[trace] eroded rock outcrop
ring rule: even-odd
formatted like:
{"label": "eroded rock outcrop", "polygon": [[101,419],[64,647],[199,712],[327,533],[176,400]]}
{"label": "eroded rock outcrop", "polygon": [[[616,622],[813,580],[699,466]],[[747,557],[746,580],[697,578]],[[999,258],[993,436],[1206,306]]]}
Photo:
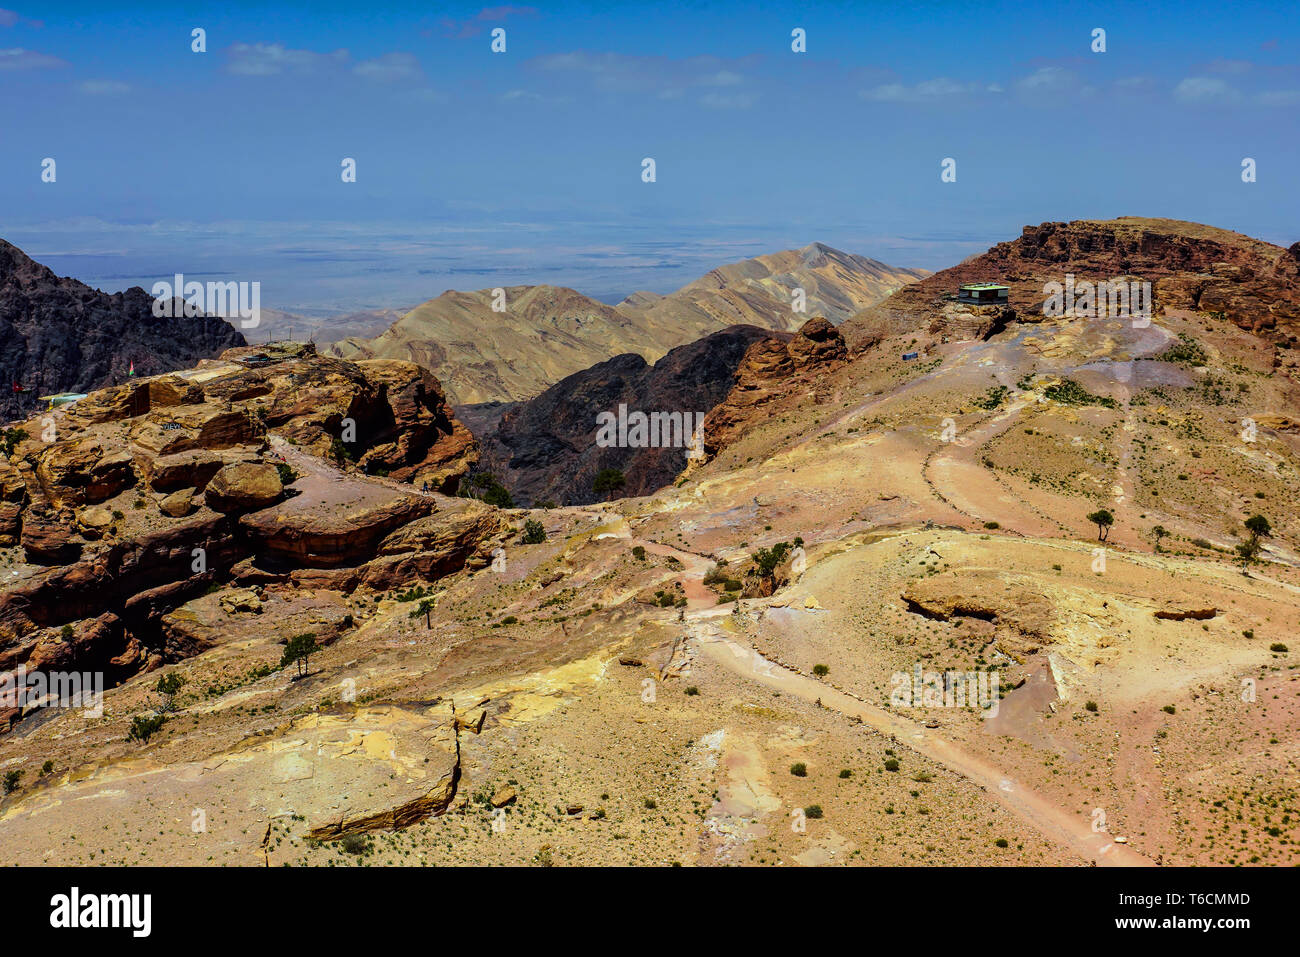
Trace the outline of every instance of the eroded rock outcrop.
{"label": "eroded rock outcrop", "polygon": [[846,345],[838,329],[820,316],[808,320],[793,336],[771,337],[750,346],[735,372],[733,385],[724,399],[706,417],[703,432],[703,446],[708,458],[712,458],[722,449],[732,444],[757,417],[766,415],[768,405],[800,392],[818,391],[826,374],[842,366],[849,359]]}
{"label": "eroded rock outcrop", "polygon": [[994,571],[977,569],[943,573],[909,582],[901,597],[909,611],[945,621],[966,617],[992,622],[999,626],[999,646],[1016,655],[1031,654],[1052,640],[1051,629],[1056,617],[1051,599],[1031,583]]}
{"label": "eroded rock outcrop", "polygon": [[[1156,309],[1184,309],[1219,313],[1241,328],[1263,335],[1277,343],[1295,342],[1300,328],[1300,242],[1286,249],[1231,231],[1183,221],[1134,217],[1100,221],[1050,222],[1024,228],[1020,238],[992,246],[988,251],[898,290],[891,297],[860,312],[841,327],[852,349],[859,350],[891,335],[924,333],[953,340],[984,338],[1008,321],[1035,322],[1043,320],[1046,283],[1065,283],[1067,273],[1092,283],[1122,278],[1152,283]],[[989,281],[1005,284],[1009,289],[1007,307],[969,307],[953,302],[961,284]]]}
{"label": "eroded rock outcrop", "polygon": [[[505,529],[494,509],[453,499],[446,515],[398,540],[393,533],[437,511],[436,501],[394,481],[403,476],[453,485],[478,454],[471,435],[452,417],[436,380],[408,362],[383,361],[359,365],[318,356],[311,346],[288,345],[262,350],[241,347],[191,370],[111,388],[5,434],[13,455],[0,462],[0,547],[21,545],[26,561],[37,567],[10,578],[0,596],[0,667],[94,662],[120,677],[194,654],[236,632],[215,620],[231,611],[222,583],[235,579],[254,585],[335,589],[334,612],[302,629],[329,641],[347,614],[338,595],[366,581],[386,588],[486,564],[484,542]],[[293,452],[296,468],[273,448]],[[334,452],[344,467],[322,461]],[[389,476],[369,480],[358,469]]]}

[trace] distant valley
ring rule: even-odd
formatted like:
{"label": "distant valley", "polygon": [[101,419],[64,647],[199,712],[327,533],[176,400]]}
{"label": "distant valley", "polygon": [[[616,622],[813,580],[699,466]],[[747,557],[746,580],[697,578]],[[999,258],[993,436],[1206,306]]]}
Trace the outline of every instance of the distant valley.
{"label": "distant valley", "polygon": [[[411,360],[433,372],[455,405],[530,399],[566,376],[620,354],[633,353],[652,363],[674,348],[733,325],[750,325],[777,331],[794,331],[810,317],[823,316],[836,324],[929,274],[926,270],[898,268],[815,243],[801,249],[780,252],[721,267],[667,296],[638,291],[613,307],[572,289],[550,285],[505,287],[503,311],[494,311],[493,290],[449,291],[413,309],[382,334],[372,339],[351,337],[335,343],[331,354],[350,359],[383,358]],[[802,311],[796,309],[796,290],[803,290]]]}

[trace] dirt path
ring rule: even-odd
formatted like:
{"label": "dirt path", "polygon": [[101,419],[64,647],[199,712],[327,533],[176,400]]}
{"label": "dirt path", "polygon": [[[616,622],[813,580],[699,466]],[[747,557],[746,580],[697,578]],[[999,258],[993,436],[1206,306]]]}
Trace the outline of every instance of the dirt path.
{"label": "dirt path", "polygon": [[1018,419],[1020,411],[1034,401],[1033,396],[1023,395],[1012,400],[1008,407],[968,430],[930,455],[922,467],[921,476],[945,503],[976,522],[996,521],[1012,532],[1030,536],[1057,535],[1063,528],[1060,523],[1036,511],[999,482],[994,474],[977,460],[982,447],[1011,428]]}
{"label": "dirt path", "polygon": [[[730,604],[724,610],[715,606],[690,609],[685,619],[688,632],[705,657],[738,676],[861,720],[864,724],[965,777],[1050,840],[1076,853],[1080,858],[1104,866],[1153,866],[1153,862],[1127,845],[1115,843],[1108,834],[1094,832],[1090,822],[1010,778],[993,765],[917,723],[864,702],[815,679],[768,661],[750,646],[724,635],[715,620],[729,614]],[[688,580],[708,592],[701,580],[710,563],[700,556],[657,543],[635,539],[655,554],[675,556],[685,566],[684,583],[693,592]]]}
{"label": "dirt path", "polygon": [[722,635],[718,629],[697,616],[688,618],[688,628],[704,656],[732,672],[768,687],[856,718],[879,733],[893,737],[911,749],[965,777],[1050,840],[1101,866],[1148,866],[1154,863],[1126,845],[1115,843],[1108,834],[1093,832],[1090,820],[1071,813],[1044,796],[1011,779],[994,766],[911,721],[875,707],[813,679],[766,660],[752,648]]}

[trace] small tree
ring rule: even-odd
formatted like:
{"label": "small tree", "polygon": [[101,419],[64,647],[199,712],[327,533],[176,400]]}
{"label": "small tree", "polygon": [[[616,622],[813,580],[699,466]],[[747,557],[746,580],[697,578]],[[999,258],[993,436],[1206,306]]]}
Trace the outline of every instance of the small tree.
{"label": "small tree", "polygon": [[1091,513],[1087,516],[1087,520],[1097,525],[1099,530],[1098,541],[1105,541],[1107,537],[1109,529],[1114,524],[1114,518],[1111,512],[1106,509],[1101,509]]}
{"label": "small tree", "polygon": [[19,770],[12,770],[5,773],[3,780],[3,789],[5,794],[9,794],[18,788],[23,771]]}
{"label": "small tree", "polygon": [[596,475],[593,484],[593,492],[598,495],[610,496],[615,492],[625,487],[626,479],[623,472],[614,468],[604,468]]}
{"label": "small tree", "polygon": [[790,550],[790,545],[786,542],[778,542],[771,548],[760,548],[752,555],[760,577],[764,579],[773,579],[777,568],[782,564]]}
{"label": "small tree", "polygon": [[1271,526],[1269,522],[1264,516],[1257,514],[1245,520],[1244,525],[1249,534],[1246,541],[1237,545],[1235,550],[1242,559],[1244,572],[1248,565],[1257,560],[1258,555],[1262,548],[1262,539],[1271,536]]}
{"label": "small tree", "polygon": [[297,663],[298,678],[303,677],[307,672],[309,664],[309,656],[317,650],[314,633],[305,633],[293,637],[288,640],[279,667],[284,668],[290,663]]}
{"label": "small tree", "polygon": [[525,522],[522,539],[522,544],[539,544],[546,541],[546,533],[542,524],[538,521],[530,519]]}
{"label": "small tree", "polygon": [[351,454],[345,443],[340,438],[336,437],[332,440],[329,451],[330,457],[334,459],[337,464],[341,469],[349,458]]}
{"label": "small tree", "polygon": [[462,483],[458,493],[461,497],[476,498],[487,504],[502,508],[513,508],[513,500],[510,493],[496,478],[492,473],[483,472],[468,476]]}
{"label": "small tree", "polygon": [[1271,526],[1268,519],[1261,515],[1257,514],[1246,520],[1244,524],[1247,530],[1254,536],[1260,538],[1271,536]]}
{"label": "small tree", "polygon": [[158,707],[159,712],[164,714],[176,712],[177,708],[175,699],[177,694],[186,682],[185,678],[174,671],[160,677],[154,689],[162,696],[162,704]]}
{"label": "small tree", "polygon": [[436,605],[436,600],[432,598],[424,598],[420,603],[418,607],[408,616],[412,618],[418,617],[422,614],[426,620],[426,628],[431,629],[431,612]]}

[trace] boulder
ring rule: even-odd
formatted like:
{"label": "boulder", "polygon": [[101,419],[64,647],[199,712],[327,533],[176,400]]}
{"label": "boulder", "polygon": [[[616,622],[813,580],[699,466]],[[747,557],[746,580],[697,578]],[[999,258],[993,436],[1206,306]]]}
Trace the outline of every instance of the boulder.
{"label": "boulder", "polygon": [[158,455],[168,455],[196,449],[219,449],[260,442],[265,430],[257,418],[241,408],[235,408],[223,403],[209,401],[197,405],[179,406],[157,410],[133,425],[130,439],[141,447]]}
{"label": "boulder", "polygon": [[207,505],[217,511],[225,513],[254,511],[266,508],[278,502],[282,496],[283,490],[277,469],[269,464],[239,463],[224,466],[215,473],[205,489],[205,500]]}
{"label": "boulder", "polygon": [[225,464],[223,457],[202,449],[155,457],[143,456],[139,459],[142,472],[151,489],[160,492],[170,492],[184,488],[203,489],[212,476]]}
{"label": "boulder", "polygon": [[184,517],[192,513],[196,507],[193,498],[196,491],[194,488],[185,488],[171,493],[163,498],[159,503],[159,510],[165,515],[176,518]]}
{"label": "boulder", "polygon": [[57,505],[101,502],[114,496],[136,483],[131,454],[125,450],[107,451],[98,437],[88,436],[53,444],[40,456],[35,472],[37,480],[51,501]]}
{"label": "boulder", "polygon": [[220,606],[226,613],[231,615],[239,613],[261,614],[264,606],[261,597],[257,592],[250,589],[238,589],[222,594],[220,598]]}
{"label": "boulder", "polygon": [[84,537],[90,540],[96,540],[100,538],[112,528],[113,516],[109,509],[99,506],[85,508],[78,514],[77,521],[78,529]]}
{"label": "boulder", "polygon": [[838,329],[823,317],[814,317],[805,322],[796,335],[787,345],[789,355],[798,367],[810,365],[826,365],[847,359],[847,351],[844,340]]}

